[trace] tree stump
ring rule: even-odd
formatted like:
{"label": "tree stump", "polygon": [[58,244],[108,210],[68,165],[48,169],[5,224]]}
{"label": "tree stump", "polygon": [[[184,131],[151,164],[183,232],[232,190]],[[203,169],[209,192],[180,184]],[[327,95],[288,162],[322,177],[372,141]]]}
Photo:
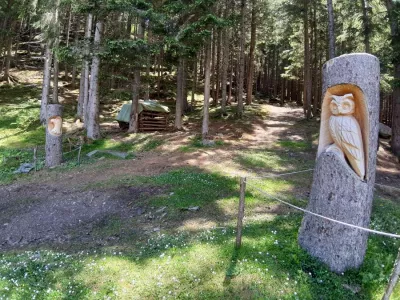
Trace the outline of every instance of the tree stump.
{"label": "tree stump", "polygon": [[45,148],[46,152],[46,167],[52,167],[60,165],[62,162],[62,112],[63,108],[62,105],[56,104],[48,104],[46,110],[47,114],[46,121],[47,122],[46,129],[46,144]]}
{"label": "tree stump", "polygon": [[[322,106],[319,146],[317,160],[310,197],[307,209],[313,212],[344,222],[363,227],[369,227],[375,180],[375,175],[379,122],[379,83],[380,71],[379,60],[374,56],[367,54],[351,54],[338,57],[327,62],[323,68],[323,95],[325,95]],[[299,244],[311,255],[328,265],[332,271],[340,273],[352,268],[358,268],[363,262],[367,246],[368,233],[307,214],[305,214],[299,233]],[[365,167],[365,174],[357,172],[352,161],[357,160],[351,154],[355,146],[344,143],[341,151],[340,146],[336,147],[340,136],[349,137],[346,125],[333,127],[332,119],[340,117],[358,123],[358,130],[353,130],[350,134],[359,135],[359,152],[363,154],[358,162]],[[351,95],[356,107],[353,111],[342,116],[333,116],[335,104],[333,99],[347,96]],[[335,128],[344,132],[334,132]],[[333,146],[336,151],[329,151]]]}

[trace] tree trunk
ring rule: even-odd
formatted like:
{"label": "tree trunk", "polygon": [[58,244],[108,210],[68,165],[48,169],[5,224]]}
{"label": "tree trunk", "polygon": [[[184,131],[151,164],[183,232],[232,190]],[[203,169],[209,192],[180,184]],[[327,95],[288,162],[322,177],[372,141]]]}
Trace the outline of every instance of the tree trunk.
{"label": "tree trunk", "polygon": [[41,123],[44,124],[46,123],[46,119],[47,113],[46,111],[49,100],[50,89],[51,75],[52,53],[49,43],[47,43],[46,46],[44,70],[42,89],[41,103],[40,118]]}
{"label": "tree trunk", "polygon": [[[366,228],[369,228],[375,182],[376,160],[376,151],[378,143],[379,111],[379,83],[380,71],[379,60],[375,57],[365,54],[351,54],[338,57],[326,63],[323,68],[323,93],[326,97],[323,104],[319,145],[317,160],[310,197],[307,210],[332,219]],[[362,264],[367,247],[368,233],[305,213],[299,233],[299,244],[312,255],[328,265],[331,270],[338,273],[342,273],[349,269],[358,268]],[[326,152],[326,146],[330,144],[332,137],[329,132],[328,125],[331,119],[329,94],[342,95],[347,93],[353,93],[363,133],[364,145],[361,150],[365,159],[366,176],[362,178],[356,173],[344,158],[334,152]],[[349,118],[349,116],[338,116],[335,118]],[[355,143],[352,147],[352,151],[357,148]]]}
{"label": "tree trunk", "polygon": [[91,139],[98,139],[101,137],[99,119],[99,81],[100,59],[99,53],[103,27],[103,23],[102,20],[97,20],[95,32],[94,43],[94,50],[91,69],[91,73],[90,84],[88,112],[87,133],[87,137]]}
{"label": "tree trunk", "polygon": [[130,121],[129,128],[128,132],[133,133],[138,133],[139,131],[139,101],[140,93],[141,79],[140,70],[137,66],[134,70],[134,79],[132,87],[133,88],[132,99],[132,103]]}
{"label": "tree trunk", "polygon": [[56,104],[47,105],[46,115],[45,119],[47,124],[46,129],[46,141],[45,148],[46,154],[45,163],[46,167],[54,167],[60,165],[62,162],[62,112],[63,108],[62,105]]}
{"label": "tree trunk", "polygon": [[10,32],[7,39],[6,49],[5,64],[3,81],[6,81],[7,83],[11,83],[10,76],[10,71],[12,56],[12,45],[13,39]]}
{"label": "tree trunk", "polygon": [[363,18],[364,36],[365,52],[368,53],[370,53],[371,52],[370,47],[370,36],[371,30],[368,13],[369,7],[368,0],[361,0],[362,9],[363,13]]}
{"label": "tree trunk", "polygon": [[328,20],[328,24],[329,50],[329,59],[331,59],[335,57],[335,30],[334,13],[332,0],[327,0]]}
{"label": "tree trunk", "polygon": [[53,77],[53,97],[51,102],[54,104],[58,104],[59,103],[58,96],[58,84],[59,68],[59,64],[58,59],[54,53],[53,56],[53,62],[54,66]]}
{"label": "tree trunk", "polygon": [[212,49],[211,56],[212,54],[211,71],[211,96],[213,99],[213,105],[216,105],[217,102],[215,88],[215,78],[216,80],[215,67],[216,57],[215,53],[216,49],[216,29],[213,29],[212,34]]}
{"label": "tree trunk", "polygon": [[92,28],[93,16],[92,14],[88,14],[86,25],[85,36],[85,53],[84,64],[82,72],[84,80],[83,97],[83,114],[82,116],[85,123],[85,128],[87,128],[89,96],[90,80],[89,82],[90,67],[89,58],[90,50],[89,45],[90,47],[90,40]]}
{"label": "tree trunk", "polygon": [[239,61],[238,80],[238,84],[237,88],[239,89],[238,92],[237,116],[239,118],[243,117],[243,94],[244,72],[244,59],[245,53],[244,55],[245,31],[245,24],[246,4],[246,0],[241,0],[241,6],[240,10],[241,14],[240,29],[240,39],[239,37],[240,43],[239,41],[240,46]]}
{"label": "tree trunk", "polygon": [[[392,134],[391,145],[393,153],[400,159],[400,55],[399,51],[395,51],[393,59],[393,64],[395,68],[394,75],[395,81],[394,85],[393,98],[393,106],[392,129]],[[391,36],[393,49],[400,49],[400,29],[398,26],[397,17],[400,12],[400,3],[395,3],[391,0],[386,0],[386,5],[390,22]]]}
{"label": "tree trunk", "polygon": [[250,105],[252,103],[253,93],[253,87],[254,65],[254,55],[256,42],[256,38],[257,20],[256,0],[252,0],[252,9],[251,30],[250,52],[249,55],[249,65],[247,79],[247,95],[246,104]]}
{"label": "tree trunk", "polygon": [[308,11],[309,9],[308,0],[304,0],[304,98],[303,105],[304,113],[307,119],[311,119],[311,101],[312,93],[311,95],[312,87],[312,83],[310,73],[310,48],[308,18]]}
{"label": "tree trunk", "polygon": [[183,98],[183,58],[181,57],[180,56],[177,71],[177,91],[176,104],[175,125],[175,129],[180,130],[182,129],[182,118]]}
{"label": "tree trunk", "polygon": [[[226,27],[222,29],[222,71],[221,78],[222,92],[221,109],[221,113],[222,115],[226,115],[227,92],[227,81],[229,58],[230,53],[229,52],[229,29],[230,28]],[[228,16],[229,2],[231,1],[227,0],[225,2],[224,15],[222,16],[226,19]]]}
{"label": "tree trunk", "polygon": [[203,117],[202,128],[202,137],[203,141],[205,141],[208,135],[209,129],[209,109],[210,87],[211,65],[211,42],[210,39],[207,43],[206,41],[205,50],[205,74],[204,95]]}
{"label": "tree trunk", "polygon": [[197,55],[194,61],[193,72],[193,82],[192,89],[191,100],[191,104],[192,110],[195,105],[195,96],[197,89],[197,74],[198,68],[197,66],[198,64]]}
{"label": "tree trunk", "polygon": [[[133,87],[132,101],[131,112],[129,127],[128,132],[131,133],[139,133],[139,103],[141,87],[141,65],[136,65],[133,72],[134,74],[134,79],[132,87]],[[145,20],[141,18],[142,19],[138,20],[135,32],[135,37],[144,40]]]}

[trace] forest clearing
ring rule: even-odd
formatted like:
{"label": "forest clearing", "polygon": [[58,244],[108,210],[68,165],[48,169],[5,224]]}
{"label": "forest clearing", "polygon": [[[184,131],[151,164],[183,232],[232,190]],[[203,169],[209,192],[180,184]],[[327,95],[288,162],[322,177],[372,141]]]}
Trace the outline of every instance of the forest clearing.
{"label": "forest clearing", "polygon": [[[2,102],[2,124],[13,124],[2,138],[3,156],[8,158],[1,168],[3,184],[0,189],[2,226],[0,230],[1,266],[1,297],[6,298],[32,298],[54,299],[111,298],[119,299],[146,298],[220,298],[315,299],[322,295],[324,299],[380,299],[390,274],[399,244],[397,240],[371,235],[365,263],[360,270],[337,275],[309,256],[298,246],[296,238],[302,214],[260,194],[249,186],[247,190],[242,249],[236,251],[234,247],[239,189],[238,175],[277,174],[314,168],[319,122],[303,120],[302,110],[291,105],[286,106],[253,103],[242,120],[230,119],[221,121],[216,113],[209,130],[217,142],[214,146],[204,147],[197,137],[201,123],[200,110],[189,113],[184,132],[130,134],[120,130],[112,115],[101,124],[106,139],[83,148],[85,154],[96,148],[131,152],[126,160],[102,154],[78,166],[74,158],[58,168],[46,169],[25,175],[5,175],[16,163],[10,158],[31,161],[33,146],[44,137],[44,128],[38,124],[22,131],[17,125],[23,107],[30,118],[39,112],[35,99],[39,91],[29,79],[27,85],[0,88]],[[283,178],[254,180],[256,186],[302,207],[306,205],[313,173],[309,172]],[[370,228],[391,232],[400,232],[399,223],[394,220],[400,217],[399,191],[377,187]],[[389,150],[388,140],[381,140],[378,156],[377,182],[384,185],[400,186],[399,167]],[[65,89],[60,96],[67,112],[70,108],[69,95],[75,92]],[[27,94],[33,102],[30,109],[26,109]],[[66,135],[71,124],[66,122]],[[191,212],[188,207],[200,207]]]}
{"label": "forest clearing", "polygon": [[400,152],[400,0],[337,1],[333,0],[153,0],[4,0],[0,7],[0,299],[396,299],[400,298]]}

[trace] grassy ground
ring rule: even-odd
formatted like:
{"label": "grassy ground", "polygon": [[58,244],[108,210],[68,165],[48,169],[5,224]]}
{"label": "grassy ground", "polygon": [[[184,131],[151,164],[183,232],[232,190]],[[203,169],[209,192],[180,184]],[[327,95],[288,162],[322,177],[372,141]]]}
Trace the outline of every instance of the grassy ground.
{"label": "grassy ground", "polygon": [[[39,172],[31,177],[9,178],[22,187],[29,181],[39,185],[48,174],[57,174],[62,178],[74,178],[74,184],[64,180],[54,185],[65,186],[73,185],[73,191],[116,191],[126,188],[151,188],[163,191],[157,194],[132,200],[148,211],[161,212],[151,220],[128,219],[111,216],[100,224],[95,224],[93,231],[94,243],[88,245],[60,245],[56,243],[44,243],[37,247],[20,248],[4,251],[0,254],[0,299],[380,299],[388,280],[400,243],[386,238],[370,236],[365,262],[361,268],[341,274],[332,273],[323,265],[312,258],[297,245],[297,234],[302,218],[301,214],[261,195],[249,185],[247,190],[242,249],[234,249],[236,214],[238,202],[238,180],[226,173],[226,163],[232,164],[238,172],[283,172],[312,168],[314,164],[315,141],[317,129],[295,121],[288,129],[298,131],[291,133],[285,131],[268,143],[250,139],[254,134],[246,118],[242,121],[229,120],[225,123],[243,131],[229,139],[222,138],[214,147],[203,147],[194,134],[175,145],[176,134],[162,140],[150,134],[134,136],[119,134],[85,146],[84,153],[97,149],[130,152],[131,156],[125,162],[127,169],[124,173],[121,164],[114,171],[113,161],[108,157],[79,168],[72,163],[60,169]],[[36,123],[20,134],[22,121],[18,121],[19,113],[30,114],[30,109],[25,109],[25,94],[30,95],[25,89],[15,88],[15,94],[2,103],[3,114],[0,119],[7,137],[0,141],[2,155],[43,142],[41,126]],[[249,183],[302,207],[306,206],[312,173],[306,173],[283,178],[254,180]],[[398,194],[377,189],[373,210],[371,228],[391,232],[400,232]],[[164,163],[172,168],[152,174],[133,173],[140,162],[137,153],[144,153],[143,164],[149,163],[150,169],[156,155],[165,155],[165,160],[176,155],[175,168],[170,161]],[[202,155],[216,158],[209,166],[204,164]],[[105,244],[96,242],[120,235],[114,242]],[[156,150],[152,161],[146,159],[146,151]],[[38,107],[33,101],[32,117],[37,117]],[[200,211],[187,211],[187,207],[200,206]],[[400,299],[400,290],[396,289],[394,299]],[[189,167],[182,162],[193,161]],[[195,120],[200,117],[196,114],[190,117]],[[259,123],[267,116],[260,115]],[[221,126],[214,132],[223,132]],[[304,132],[300,139],[296,136]],[[158,216],[165,211],[167,215]]]}

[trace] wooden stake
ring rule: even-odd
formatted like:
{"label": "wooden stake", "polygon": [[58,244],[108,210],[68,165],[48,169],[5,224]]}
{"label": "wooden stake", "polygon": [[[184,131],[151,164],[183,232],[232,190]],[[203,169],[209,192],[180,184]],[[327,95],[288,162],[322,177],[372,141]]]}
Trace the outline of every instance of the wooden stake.
{"label": "wooden stake", "polygon": [[80,164],[81,153],[82,145],[79,146],[78,157],[78,167]]}
{"label": "wooden stake", "polygon": [[37,170],[37,146],[35,146],[33,150],[34,167],[35,173]]}
{"label": "wooden stake", "polygon": [[400,248],[395,262],[393,271],[388,285],[385,293],[382,299],[383,300],[390,300],[390,297],[396,285],[399,278],[400,272]]}
{"label": "wooden stake", "polygon": [[238,250],[241,247],[242,233],[243,222],[245,205],[245,201],[246,183],[246,178],[241,176],[240,181],[240,192],[239,205],[238,214],[237,227],[236,242],[235,246]]}

